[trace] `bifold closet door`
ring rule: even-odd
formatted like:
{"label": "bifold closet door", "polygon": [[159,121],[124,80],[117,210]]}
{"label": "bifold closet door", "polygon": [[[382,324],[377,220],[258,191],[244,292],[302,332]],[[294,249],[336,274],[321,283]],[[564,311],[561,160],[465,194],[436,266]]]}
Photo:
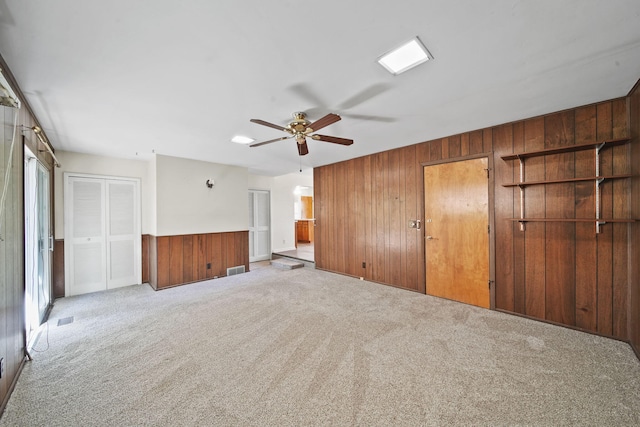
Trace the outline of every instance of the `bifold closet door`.
{"label": "bifold closet door", "polygon": [[76,176],[67,176],[65,202],[65,233],[66,295],[74,295],[131,285],[140,283],[140,264],[141,250],[139,216],[139,181]]}
{"label": "bifold closet door", "polygon": [[140,283],[138,276],[140,263],[140,233],[136,228],[137,182],[128,181],[106,180],[107,201],[106,241],[107,269],[107,285],[108,289]]}
{"label": "bifold closet door", "polygon": [[66,296],[75,295],[104,290],[106,289],[106,271],[105,220],[106,215],[105,204],[105,193],[106,181],[102,179],[75,177],[67,177],[67,190],[65,196],[65,258]]}

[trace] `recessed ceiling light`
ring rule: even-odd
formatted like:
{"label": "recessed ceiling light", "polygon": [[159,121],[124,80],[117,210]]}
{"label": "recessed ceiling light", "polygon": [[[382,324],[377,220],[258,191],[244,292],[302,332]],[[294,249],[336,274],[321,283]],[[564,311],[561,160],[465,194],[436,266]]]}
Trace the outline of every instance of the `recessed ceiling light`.
{"label": "recessed ceiling light", "polygon": [[256,140],[245,136],[239,135],[235,135],[231,140],[232,142],[242,144],[249,144],[255,141]]}
{"label": "recessed ceiling light", "polygon": [[415,38],[394,49],[378,58],[378,62],[395,76],[433,58],[426,48],[419,39],[417,36]]}

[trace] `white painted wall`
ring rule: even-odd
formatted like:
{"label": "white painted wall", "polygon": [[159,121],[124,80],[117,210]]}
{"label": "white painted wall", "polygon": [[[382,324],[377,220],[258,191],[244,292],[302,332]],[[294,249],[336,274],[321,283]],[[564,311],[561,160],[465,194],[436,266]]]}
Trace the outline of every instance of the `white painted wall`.
{"label": "white painted wall", "polygon": [[[248,168],[159,155],[155,156],[157,236],[248,230]],[[207,188],[206,183],[207,179],[212,179],[216,182],[212,189]]]}
{"label": "white painted wall", "polygon": [[54,201],[55,229],[54,233],[56,239],[64,239],[64,182],[63,173],[68,172],[87,174],[139,178],[141,182],[141,234],[151,233],[151,202],[149,198],[151,194],[147,161],[123,159],[62,151],[56,151],[56,156],[61,164],[61,168],[54,168],[54,188],[55,194]]}

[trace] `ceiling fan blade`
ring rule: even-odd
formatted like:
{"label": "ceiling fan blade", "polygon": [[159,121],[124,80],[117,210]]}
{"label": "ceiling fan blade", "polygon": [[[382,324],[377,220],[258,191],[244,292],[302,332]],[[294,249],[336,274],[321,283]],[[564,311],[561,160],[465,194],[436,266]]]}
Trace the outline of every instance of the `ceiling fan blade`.
{"label": "ceiling fan blade", "polygon": [[305,142],[301,144],[299,143],[297,144],[299,155],[301,156],[305,155],[309,153],[308,148],[306,141]]}
{"label": "ceiling fan blade", "polygon": [[270,123],[263,120],[257,119],[251,119],[250,122],[251,122],[269,127],[284,131],[287,129],[282,126]]}
{"label": "ceiling fan blade", "polygon": [[[307,102],[318,107],[326,107],[326,104],[317,94],[313,92],[307,84],[303,83],[298,83],[289,87],[288,89],[295,93]],[[310,113],[306,110],[305,110],[308,114]]]}
{"label": "ceiling fan blade", "polygon": [[396,121],[396,118],[390,117],[379,116],[367,115],[357,114],[341,113],[341,116],[358,120],[377,121],[377,122],[392,123]]}
{"label": "ceiling fan blade", "polygon": [[344,145],[349,145],[353,144],[354,141],[351,139],[342,138],[338,137],[322,135],[318,135],[316,134],[311,136],[314,140],[318,140],[328,142]]}
{"label": "ceiling fan blade", "polygon": [[338,114],[330,113],[316,121],[312,123],[308,126],[314,132],[318,130],[334,123],[342,119]]}
{"label": "ceiling fan blade", "polygon": [[273,139],[257,143],[250,144],[249,147],[256,147],[267,144],[283,140],[291,138],[291,136],[287,136],[283,137]]}
{"label": "ceiling fan blade", "polygon": [[342,102],[338,107],[339,110],[344,110],[352,108],[361,104],[375,97],[388,90],[391,87],[388,85],[383,83],[379,83],[371,86],[350,97],[350,98]]}

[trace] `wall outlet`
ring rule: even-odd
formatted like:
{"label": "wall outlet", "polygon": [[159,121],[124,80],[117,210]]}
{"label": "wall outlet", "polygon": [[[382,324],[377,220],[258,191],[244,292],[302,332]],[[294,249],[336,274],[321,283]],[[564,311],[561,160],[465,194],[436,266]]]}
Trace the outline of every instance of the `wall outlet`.
{"label": "wall outlet", "polygon": [[207,263],[206,266],[207,269],[211,269],[211,263]]}
{"label": "wall outlet", "polygon": [[362,268],[366,268],[366,262],[362,262]]}
{"label": "wall outlet", "polygon": [[286,240],[284,238],[282,242],[284,244],[286,244]]}

